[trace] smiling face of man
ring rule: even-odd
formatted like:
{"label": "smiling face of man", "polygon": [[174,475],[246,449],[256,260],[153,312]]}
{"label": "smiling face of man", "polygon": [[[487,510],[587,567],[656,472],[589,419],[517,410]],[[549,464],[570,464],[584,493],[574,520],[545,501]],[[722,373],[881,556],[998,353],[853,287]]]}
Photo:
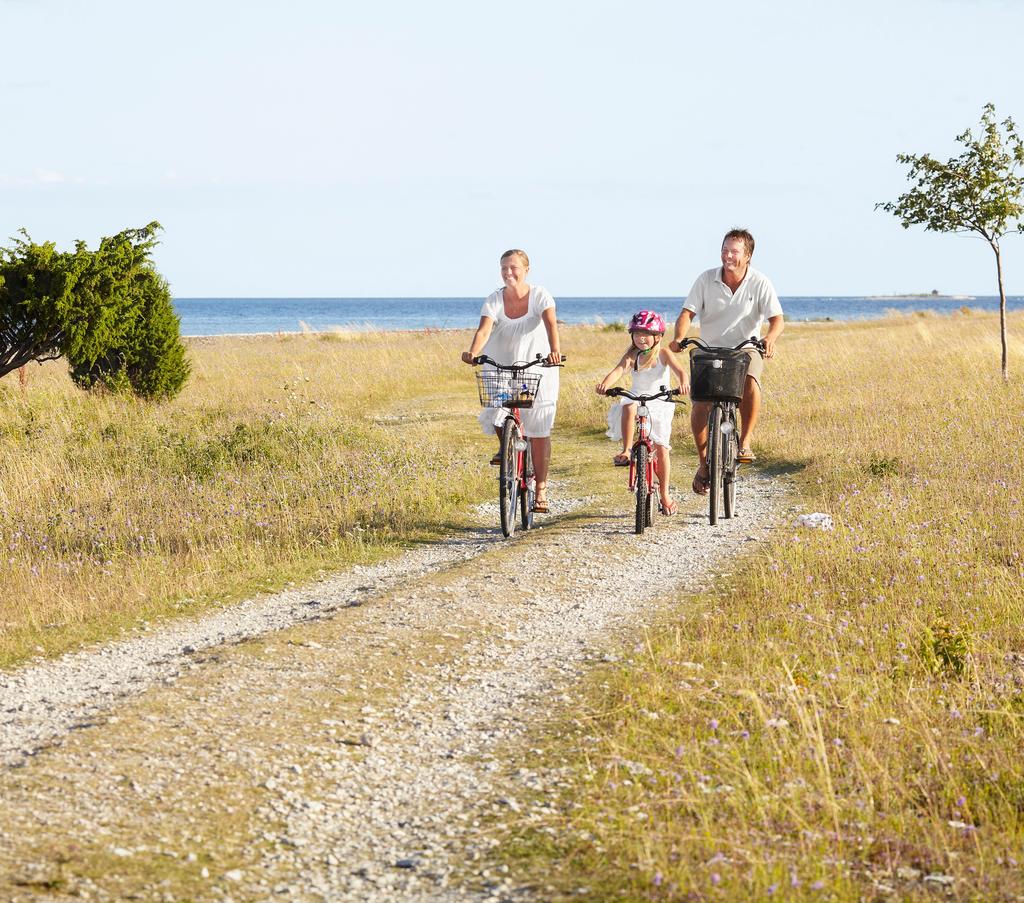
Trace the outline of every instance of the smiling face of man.
{"label": "smiling face of man", "polygon": [[741,279],[745,276],[751,257],[747,247],[747,243],[741,238],[730,238],[723,242],[721,253],[721,258],[724,274],[732,280]]}

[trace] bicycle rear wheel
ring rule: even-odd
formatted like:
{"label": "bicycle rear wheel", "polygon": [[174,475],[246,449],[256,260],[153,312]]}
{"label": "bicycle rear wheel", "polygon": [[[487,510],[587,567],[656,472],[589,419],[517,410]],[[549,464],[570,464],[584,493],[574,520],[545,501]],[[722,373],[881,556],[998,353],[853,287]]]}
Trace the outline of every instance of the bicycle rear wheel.
{"label": "bicycle rear wheel", "polygon": [[523,481],[525,489],[521,485],[519,495],[520,517],[521,526],[524,531],[532,528],[533,520],[533,507],[536,495],[536,487],[532,455],[532,443],[526,438],[526,449],[523,454]]}
{"label": "bicycle rear wheel", "polygon": [[722,419],[722,408],[716,404],[711,409],[709,416],[707,458],[710,483],[709,492],[709,525],[716,525],[720,506],[723,480],[723,436],[721,431]]}
{"label": "bicycle rear wheel", "polygon": [[736,428],[735,411],[729,411],[723,424],[727,423],[732,427],[724,432],[723,452],[723,518],[733,518],[735,511],[735,495],[737,471],[738,439]]}
{"label": "bicycle rear wheel", "polygon": [[650,502],[647,481],[648,451],[645,445],[637,445],[634,450],[635,498],[636,505],[635,514],[635,531],[637,535],[642,535],[648,522],[648,514]]}
{"label": "bicycle rear wheel", "polygon": [[516,528],[516,508],[519,491],[516,444],[521,435],[519,426],[511,415],[504,422],[501,435],[499,479],[499,500],[502,531],[505,537],[512,537]]}

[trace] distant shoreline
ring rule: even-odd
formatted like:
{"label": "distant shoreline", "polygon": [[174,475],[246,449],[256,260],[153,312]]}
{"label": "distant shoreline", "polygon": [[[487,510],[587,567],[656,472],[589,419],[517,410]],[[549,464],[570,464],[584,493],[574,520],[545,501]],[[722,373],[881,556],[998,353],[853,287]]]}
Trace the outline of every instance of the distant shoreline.
{"label": "distant shoreline", "polygon": [[903,301],[936,300],[971,301],[976,300],[976,296],[970,295],[951,295],[936,293],[907,294],[885,295],[876,295],[864,296],[865,300],[874,301]]}
{"label": "distant shoreline", "polygon": [[[264,339],[269,338],[284,339],[299,338],[349,340],[364,338],[368,333],[377,332],[391,335],[414,334],[448,334],[473,331],[474,326],[428,326],[416,328],[378,329],[368,323],[357,326],[334,326],[323,329],[283,330],[255,332],[193,334],[182,334],[182,340],[201,343],[221,339]],[[786,322],[792,325],[830,325],[839,326],[883,320],[890,316],[903,317],[926,313],[941,317],[956,315],[958,311],[945,312],[941,311],[880,311],[878,317],[862,318],[834,318],[828,316],[790,319]],[[616,324],[588,322],[570,322],[559,319],[560,328],[581,327],[595,329],[603,329]],[[980,316],[998,312],[971,308],[972,312]],[[625,321],[618,321],[621,328],[625,331]]]}

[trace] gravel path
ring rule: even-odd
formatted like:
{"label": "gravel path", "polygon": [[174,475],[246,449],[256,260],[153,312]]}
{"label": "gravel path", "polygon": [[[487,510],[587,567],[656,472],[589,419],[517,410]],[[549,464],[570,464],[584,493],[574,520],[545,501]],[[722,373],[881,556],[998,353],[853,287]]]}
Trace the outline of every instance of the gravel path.
{"label": "gravel path", "polygon": [[[506,545],[482,530],[325,581],[117,644],[0,675],[0,755],[9,767],[0,774],[0,790],[8,815],[0,833],[0,892],[15,900],[49,899],[55,885],[93,899],[157,899],[446,900],[543,898],[543,892],[517,886],[514,876],[490,872],[489,853],[507,820],[529,817],[520,801],[558,778],[535,765],[526,746],[530,729],[570,702],[578,678],[682,592],[700,590],[733,556],[761,538],[786,510],[787,484],[753,473],[744,480],[741,516],[711,529],[698,500],[639,539],[622,507],[564,516],[589,500],[563,501],[545,527]],[[42,836],[85,838],[70,851],[40,853]]]}

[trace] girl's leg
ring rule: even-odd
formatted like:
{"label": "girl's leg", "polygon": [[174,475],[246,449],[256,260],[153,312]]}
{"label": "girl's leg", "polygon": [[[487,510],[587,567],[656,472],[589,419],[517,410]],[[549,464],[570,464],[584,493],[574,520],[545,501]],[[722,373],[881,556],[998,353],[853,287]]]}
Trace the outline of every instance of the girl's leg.
{"label": "girl's leg", "polygon": [[622,453],[628,456],[630,452],[634,436],[636,403],[622,405],[621,420]]}
{"label": "girl's leg", "polygon": [[659,493],[661,504],[663,509],[669,509],[673,504],[669,493],[670,473],[670,456],[669,449],[662,445],[656,445],[655,448],[659,479]]}

